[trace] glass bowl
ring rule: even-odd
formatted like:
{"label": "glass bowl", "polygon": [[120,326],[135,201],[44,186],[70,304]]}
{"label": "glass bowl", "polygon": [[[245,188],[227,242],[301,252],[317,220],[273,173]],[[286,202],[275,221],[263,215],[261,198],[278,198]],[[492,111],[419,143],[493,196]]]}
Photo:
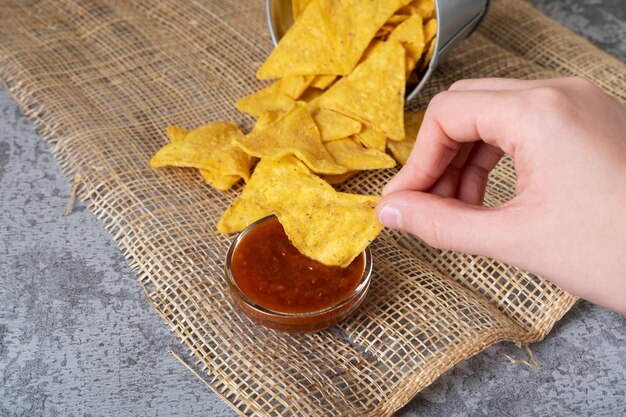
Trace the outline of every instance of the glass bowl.
{"label": "glass bowl", "polygon": [[363,270],[360,278],[354,290],[344,298],[329,307],[316,311],[301,313],[283,312],[270,309],[260,305],[245,294],[237,283],[237,278],[233,273],[232,264],[233,256],[245,236],[252,230],[267,221],[271,220],[276,217],[272,215],[261,219],[251,224],[237,236],[227,252],[225,266],[225,274],[232,300],[249,319],[271,329],[293,333],[315,331],[324,329],[332,326],[351,315],[362,302],[367,294],[371,282],[372,266],[372,256],[368,247],[362,253],[363,259]]}

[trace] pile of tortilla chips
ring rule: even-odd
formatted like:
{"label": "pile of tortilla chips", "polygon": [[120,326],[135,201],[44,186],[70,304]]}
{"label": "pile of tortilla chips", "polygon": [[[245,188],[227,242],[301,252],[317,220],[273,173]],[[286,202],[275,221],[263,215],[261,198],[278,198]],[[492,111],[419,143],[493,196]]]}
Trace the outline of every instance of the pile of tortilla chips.
{"label": "pile of tortilla chips", "polygon": [[[232,122],[215,122],[190,131],[171,125],[167,131],[170,141],[151,160],[152,167],[177,166],[197,168],[204,179],[218,190],[227,190],[242,178],[247,183],[242,193],[225,212],[217,226],[221,233],[238,233],[251,223],[272,213],[277,216],[293,244],[305,255],[328,265],[347,266],[382,230],[375,216],[376,196],[364,196],[337,192],[331,185],[344,181],[358,171],[391,168],[398,162],[404,165],[413,146],[424,112],[404,112],[405,85],[416,82],[428,64],[435,45],[436,24],[434,0],[293,0],[294,24],[257,72],[258,79],[277,79],[270,86],[237,101],[236,108],[258,119],[252,131],[245,134]],[[258,157],[258,162],[250,175],[251,168]]]}

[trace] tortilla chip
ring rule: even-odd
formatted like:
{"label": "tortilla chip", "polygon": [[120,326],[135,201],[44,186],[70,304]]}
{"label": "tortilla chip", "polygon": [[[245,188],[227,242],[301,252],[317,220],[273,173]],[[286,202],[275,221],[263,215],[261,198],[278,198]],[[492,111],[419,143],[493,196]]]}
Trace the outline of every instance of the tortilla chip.
{"label": "tortilla chip", "polygon": [[297,102],[294,108],[275,122],[263,128],[250,132],[247,136],[234,139],[232,143],[250,155],[262,158],[279,159],[288,154],[292,154],[300,159],[314,172],[328,174],[340,174],[346,172],[346,168],[336,163],[322,144],[319,132],[305,102]]}
{"label": "tortilla chip", "polygon": [[430,19],[435,17],[436,11],[435,0],[413,0],[409,5],[402,7],[399,11],[399,13],[403,13],[420,15],[424,19]]}
{"label": "tortilla chip", "polygon": [[247,226],[257,220],[271,214],[272,210],[265,204],[261,192],[265,189],[265,185],[278,178],[286,178],[297,183],[323,188],[332,189],[330,185],[318,177],[312,174],[308,168],[300,161],[290,154],[278,160],[264,159],[260,160],[241,194],[229,207],[224,213],[218,223],[217,228],[220,233],[225,234],[241,232]]}
{"label": "tortilla chip", "polygon": [[385,22],[385,26],[394,27],[395,27],[403,22],[411,16],[410,14],[397,14],[390,16],[388,20]]}
{"label": "tortilla chip", "polygon": [[387,145],[396,161],[402,165],[405,165],[416,141],[417,135],[421,126],[425,112],[424,110],[413,112],[405,112],[405,128],[406,132],[405,139],[401,141],[389,141]]}
{"label": "tortilla chip", "polygon": [[352,171],[389,168],[396,166],[394,159],[384,152],[372,149],[365,148],[349,138],[332,141],[325,144],[326,148],[337,162]]}
{"label": "tortilla chip", "polygon": [[171,125],[167,127],[167,134],[170,140],[170,142],[175,142],[183,140],[185,137],[190,131],[186,129],[173,125]]}
{"label": "tortilla chip", "polygon": [[313,0],[306,8],[257,72],[258,79],[282,78],[295,75],[347,75],[354,69],[364,51],[385,21],[399,8],[409,3],[410,0],[387,0],[383,2],[354,0]]}
{"label": "tortilla chip", "polygon": [[157,168],[171,166],[196,168],[212,172],[204,178],[212,178],[211,185],[220,190],[230,189],[232,177],[248,179],[252,158],[230,143],[239,138],[243,138],[243,134],[233,122],[213,122],[191,131],[181,140],[167,144],[154,155],[150,162],[151,166]]}
{"label": "tortilla chip", "polygon": [[312,116],[319,130],[322,142],[326,142],[346,138],[359,132],[362,126],[360,122],[344,115],[330,110],[322,109],[312,110]]}
{"label": "tortilla chip", "polygon": [[297,21],[300,17],[308,5],[311,1],[312,0],[292,0],[292,14],[293,12],[294,21]]}
{"label": "tortilla chip", "polygon": [[407,85],[414,85],[418,84],[420,80],[415,71],[414,71],[410,73],[407,79]]}
{"label": "tortilla chip", "polygon": [[322,175],[321,178],[329,184],[332,185],[337,185],[342,183],[346,181],[354,176],[359,172],[357,171],[349,171],[343,174],[333,175]]}
{"label": "tortilla chip", "polygon": [[286,113],[284,112],[274,111],[272,112],[266,112],[262,114],[257,120],[251,132],[257,132],[276,122],[279,119]]}
{"label": "tortilla chip", "polygon": [[367,126],[363,126],[360,132],[353,137],[359,143],[368,149],[376,150],[384,152],[386,148],[387,138],[382,134]]}
{"label": "tortilla chip", "polygon": [[391,34],[388,39],[400,42],[406,52],[405,73],[406,75],[410,74],[422,55],[425,47],[425,38],[422,17],[419,15],[412,15],[412,16],[399,25],[397,27]]}
{"label": "tortilla chip", "polygon": [[317,99],[319,106],[347,115],[368,125],[388,137],[393,139],[400,140],[404,138],[403,117],[403,112],[405,88],[405,49],[396,41],[383,42],[381,47],[375,49],[367,59],[360,64],[350,75],[339,80],[328,90]]}
{"label": "tortilla chip", "polygon": [[337,79],[337,75],[317,75],[313,80],[309,86],[317,88],[321,90],[325,90],[327,88]]}
{"label": "tortilla chip", "polygon": [[295,102],[313,81],[314,77],[294,76],[296,77],[288,77],[277,81],[265,88],[259,91],[239,99],[236,103],[236,107],[241,111],[259,118],[265,112],[285,112],[290,110],[294,106]]}
{"label": "tortilla chip", "polygon": [[428,44],[426,47],[426,52],[422,57],[417,65],[416,64],[417,69],[420,73],[424,71],[429,65],[431,60],[434,53],[436,41],[433,38]]}
{"label": "tortilla chip", "polygon": [[437,21],[434,17],[425,23],[423,28],[424,32],[424,39],[426,43],[429,42],[435,38],[437,31]]}
{"label": "tortilla chip", "polygon": [[257,72],[257,78],[261,79],[282,78],[297,75],[338,74],[342,73],[342,68],[335,55],[333,37],[329,32],[331,29],[324,20],[317,0],[313,0],[306,8],[285,34],[276,47]]}
{"label": "tortilla chip", "polygon": [[301,95],[300,100],[305,102],[312,106],[312,102],[317,98],[323,93],[323,91],[317,88],[308,87],[306,91]]}
{"label": "tortilla chip", "polygon": [[375,207],[380,197],[342,193],[320,187],[306,185],[284,180],[275,180],[265,188],[272,191],[264,193],[265,201],[273,210],[290,240],[301,253],[324,264],[345,267],[364,250],[382,229],[376,217]]}
{"label": "tortilla chip", "polygon": [[260,117],[262,114],[270,112],[286,112],[292,109],[295,104],[295,101],[289,97],[279,92],[271,91],[279,89],[273,83],[272,85],[258,92],[242,98],[236,102],[236,107],[241,111],[256,117]]}
{"label": "tortilla chip", "polygon": [[241,177],[237,175],[222,175],[216,174],[212,171],[203,169],[200,169],[199,171],[203,179],[208,183],[212,185],[216,189],[224,191],[229,189],[240,180]]}
{"label": "tortilla chip", "polygon": [[341,75],[347,75],[356,67],[363,53],[374,37],[381,26],[401,7],[408,4],[410,0],[365,1],[359,0],[329,0],[318,2],[322,16],[331,30],[331,35],[334,39],[334,48],[338,61],[344,71]]}
{"label": "tortilla chip", "polygon": [[275,82],[279,84],[280,92],[285,95],[293,99],[293,100],[297,100],[301,95],[316,78],[315,76],[295,76],[291,77],[286,77]]}

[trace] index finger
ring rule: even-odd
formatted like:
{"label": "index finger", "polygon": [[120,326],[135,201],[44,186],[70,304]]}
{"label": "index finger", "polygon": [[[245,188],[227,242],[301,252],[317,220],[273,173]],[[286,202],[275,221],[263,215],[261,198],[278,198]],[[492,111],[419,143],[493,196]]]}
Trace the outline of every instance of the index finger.
{"label": "index finger", "polygon": [[461,144],[480,140],[497,147],[514,157],[519,128],[519,113],[521,106],[519,95],[511,91],[445,91],[434,97],[427,109],[414,147],[406,164],[390,182],[383,188],[383,195],[402,190],[427,191],[444,172],[460,148]]}

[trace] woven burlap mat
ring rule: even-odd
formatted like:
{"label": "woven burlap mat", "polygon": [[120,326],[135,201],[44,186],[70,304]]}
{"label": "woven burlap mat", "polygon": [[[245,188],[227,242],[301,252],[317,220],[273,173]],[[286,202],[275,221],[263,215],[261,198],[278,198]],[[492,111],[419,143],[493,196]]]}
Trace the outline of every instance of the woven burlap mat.
{"label": "woven burlap mat", "polygon": [[[234,100],[264,85],[253,78],[256,69],[271,49],[263,8],[260,0],[155,0],[49,1],[0,0],[0,78],[46,140],[54,143],[53,154],[81,198],[112,233],[143,286],[147,297],[196,360],[188,365],[213,389],[242,414],[325,415],[390,415],[445,371],[497,341],[510,340],[520,344],[541,340],[576,299],[537,277],[493,260],[431,249],[412,236],[386,231],[372,245],[375,264],[372,290],[355,316],[324,332],[296,335],[281,334],[250,323],[231,303],[223,276],[223,259],[231,238],[216,234],[215,223],[241,189],[220,193],[203,183],[195,170],[173,169],[155,171],[148,166],[149,157],[166,142],[165,127],[171,123],[190,128],[215,120],[233,120],[248,130],[252,121],[234,109]],[[423,107],[432,95],[459,78],[478,77],[542,78],[574,73],[587,77],[624,102],[626,98],[626,67],[537,12],[522,0],[495,0],[480,30],[458,46],[412,107]],[[513,196],[515,179],[512,162],[506,158],[492,175],[486,203],[496,204]],[[394,170],[360,174],[342,188],[353,192],[377,194]]]}

